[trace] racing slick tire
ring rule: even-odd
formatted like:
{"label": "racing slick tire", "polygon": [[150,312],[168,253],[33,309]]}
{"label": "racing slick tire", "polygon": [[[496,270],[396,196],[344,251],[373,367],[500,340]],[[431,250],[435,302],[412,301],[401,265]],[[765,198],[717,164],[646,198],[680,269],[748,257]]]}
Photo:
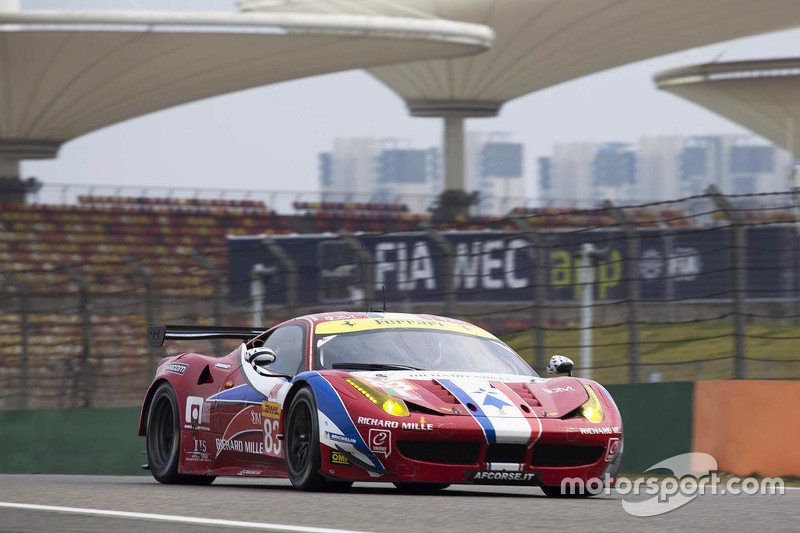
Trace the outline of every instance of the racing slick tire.
{"label": "racing slick tire", "polygon": [[215,476],[179,474],[178,469],[180,458],[180,441],[181,435],[179,410],[175,392],[171,384],[164,382],[156,389],[148,410],[146,437],[146,449],[149,469],[156,480],[165,484],[210,485],[215,480]]}
{"label": "racing slick tire", "polygon": [[320,474],[321,458],[316,401],[312,392],[309,388],[302,388],[293,399],[286,418],[286,425],[284,433],[284,449],[287,472],[290,480],[294,487],[301,490],[312,491],[335,488],[337,482],[329,482]]}
{"label": "racing slick tire", "polygon": [[394,486],[398,489],[404,492],[425,492],[442,490],[450,486],[450,483],[424,482],[393,482]]}
{"label": "racing slick tire", "polygon": [[556,498],[586,498],[592,496],[590,492],[585,490],[583,487],[576,487],[574,492],[564,489],[558,485],[546,485],[540,487],[546,496]]}

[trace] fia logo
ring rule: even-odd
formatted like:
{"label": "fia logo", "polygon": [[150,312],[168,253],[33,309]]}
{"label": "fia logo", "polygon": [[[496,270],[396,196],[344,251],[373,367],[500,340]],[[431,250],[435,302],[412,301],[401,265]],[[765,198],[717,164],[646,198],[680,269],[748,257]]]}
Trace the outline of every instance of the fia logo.
{"label": "fia logo", "polygon": [[202,397],[192,396],[188,396],[186,401],[185,422],[194,425],[199,425],[201,421],[204,400]]}
{"label": "fia logo", "polygon": [[386,458],[391,454],[391,435],[390,431],[382,429],[369,429],[369,448],[376,454],[383,454]]}

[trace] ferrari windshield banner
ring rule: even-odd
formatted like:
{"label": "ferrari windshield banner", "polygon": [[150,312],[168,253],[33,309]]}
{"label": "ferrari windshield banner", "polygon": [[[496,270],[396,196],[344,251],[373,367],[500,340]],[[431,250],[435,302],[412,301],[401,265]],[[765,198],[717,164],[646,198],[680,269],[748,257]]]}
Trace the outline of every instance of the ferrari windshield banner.
{"label": "ferrari windshield banner", "polygon": [[371,330],[404,328],[421,329],[431,329],[469,334],[489,338],[495,338],[494,336],[479,328],[465,322],[416,319],[410,318],[371,318],[367,319],[360,319],[342,320],[322,322],[318,324],[315,330],[316,334],[338,334]]}
{"label": "ferrari windshield banner", "polygon": [[[353,236],[356,246],[335,235],[273,236],[269,246],[263,236],[229,237],[229,262],[230,304],[246,306],[251,302],[255,265],[259,266],[264,305],[286,305],[292,294],[297,305],[339,304],[360,305],[365,293],[364,279],[371,280],[372,301],[423,303],[443,302],[450,282],[458,303],[510,303],[531,301],[535,249],[523,233],[495,231],[442,232],[443,243],[422,232]],[[635,275],[640,281],[640,300],[731,300],[733,235],[728,228],[688,229],[641,229],[638,272],[630,273],[625,235],[617,230],[569,231],[541,232],[547,302],[579,302],[581,293],[579,252],[583,243],[592,243],[603,255],[596,263],[595,301],[616,301],[628,298],[626,280]],[[800,259],[794,251],[797,235],[793,226],[750,227],[747,231],[747,298],[788,299],[800,297]]]}

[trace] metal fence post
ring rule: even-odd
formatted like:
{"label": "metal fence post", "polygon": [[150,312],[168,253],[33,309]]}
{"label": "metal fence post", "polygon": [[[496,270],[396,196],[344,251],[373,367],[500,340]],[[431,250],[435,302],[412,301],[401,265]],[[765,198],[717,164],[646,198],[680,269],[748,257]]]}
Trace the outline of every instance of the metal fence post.
{"label": "metal fence post", "polygon": [[[213,279],[212,312],[214,324],[218,326],[222,325],[222,288],[223,278],[218,268],[204,255],[199,251],[194,251],[193,254],[204,269],[210,274]],[[223,344],[221,340],[217,339],[212,342],[216,353],[221,353],[223,350]]]}
{"label": "metal fence post", "polygon": [[278,260],[286,273],[287,310],[293,313],[298,304],[298,271],[296,261],[270,236],[268,235],[263,238],[263,243]]}
{"label": "metal fence post", "polygon": [[[126,256],[123,261],[133,270],[134,274],[143,280],[145,287],[145,312],[147,324],[155,324],[157,320],[155,309],[154,286],[154,282],[152,276],[145,272],[141,265],[130,256]],[[148,373],[145,377],[148,383],[155,373],[157,367],[158,353],[155,348],[150,347],[149,352],[148,363],[147,367]]]}
{"label": "metal fence post", "polygon": [[629,383],[641,383],[640,353],[641,335],[640,305],[640,270],[639,265],[641,254],[641,242],[636,227],[631,223],[623,210],[615,206],[610,200],[606,200],[602,207],[607,210],[616,223],[620,225],[626,236],[627,287],[628,297],[627,301],[629,318]]}
{"label": "metal fence post", "polygon": [[731,224],[733,235],[733,256],[732,261],[733,265],[732,286],[734,305],[734,378],[739,379],[746,379],[745,365],[746,303],[746,228],[744,224],[744,218],[739,210],[733,206],[728,198],[722,195],[715,185],[711,183],[705,191],[711,198],[716,208],[724,212]]}
{"label": "metal fence post", "polygon": [[450,315],[454,312],[455,301],[454,272],[454,251],[452,243],[445,239],[440,232],[427,223],[421,225],[430,239],[442,252],[445,258],[445,271],[444,275],[445,287],[445,314]]}
{"label": "metal fence post", "polygon": [[83,407],[93,407],[93,373],[90,359],[91,355],[92,333],[91,313],[90,290],[89,286],[85,279],[78,275],[76,271],[67,263],[61,261],[60,265],[62,269],[79,287],[79,308],[82,324],[82,346],[80,364],[81,378],[84,391],[84,396]]}
{"label": "metal fence post", "polygon": [[364,306],[365,310],[369,311],[373,298],[373,283],[372,283],[374,263],[372,255],[347,229],[341,229],[339,232],[340,237],[344,240],[348,247],[358,255],[362,263],[362,283],[364,294]]}
{"label": "metal fence post", "polygon": [[0,271],[4,276],[9,284],[15,287],[19,301],[20,329],[22,356],[20,369],[21,377],[21,393],[17,400],[17,407],[21,409],[27,409],[29,406],[30,388],[29,377],[29,333],[28,322],[29,308],[28,299],[30,295],[30,290],[14,276],[12,272],[1,266]]}
{"label": "metal fence post", "polygon": [[545,340],[545,300],[547,265],[547,259],[544,244],[544,239],[541,234],[533,230],[524,219],[516,217],[513,223],[523,232],[533,248],[532,276],[531,280],[535,329],[534,330],[534,363],[536,371],[543,372],[546,367]]}

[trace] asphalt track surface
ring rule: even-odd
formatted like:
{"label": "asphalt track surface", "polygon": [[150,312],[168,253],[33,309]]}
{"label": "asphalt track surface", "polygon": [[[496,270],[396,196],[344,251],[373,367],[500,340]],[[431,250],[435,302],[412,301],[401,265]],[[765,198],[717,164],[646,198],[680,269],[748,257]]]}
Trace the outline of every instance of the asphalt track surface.
{"label": "asphalt track surface", "polygon": [[[96,476],[0,475],[0,532],[79,532],[137,531],[148,532],[309,531],[313,528],[383,532],[446,531],[461,532],[517,532],[540,528],[589,531],[668,530],[797,531],[800,517],[800,490],[788,490],[782,495],[702,495],[680,508],[659,516],[640,518],[631,516],[623,510],[620,495],[607,495],[578,500],[546,498],[537,488],[521,487],[454,486],[438,493],[416,494],[399,493],[390,483],[357,484],[346,493],[305,493],[294,490],[286,480],[219,478],[209,487],[162,486],[148,476]],[[28,504],[47,507],[20,508],[9,504]],[[131,515],[97,515],[104,512],[125,512]]]}

